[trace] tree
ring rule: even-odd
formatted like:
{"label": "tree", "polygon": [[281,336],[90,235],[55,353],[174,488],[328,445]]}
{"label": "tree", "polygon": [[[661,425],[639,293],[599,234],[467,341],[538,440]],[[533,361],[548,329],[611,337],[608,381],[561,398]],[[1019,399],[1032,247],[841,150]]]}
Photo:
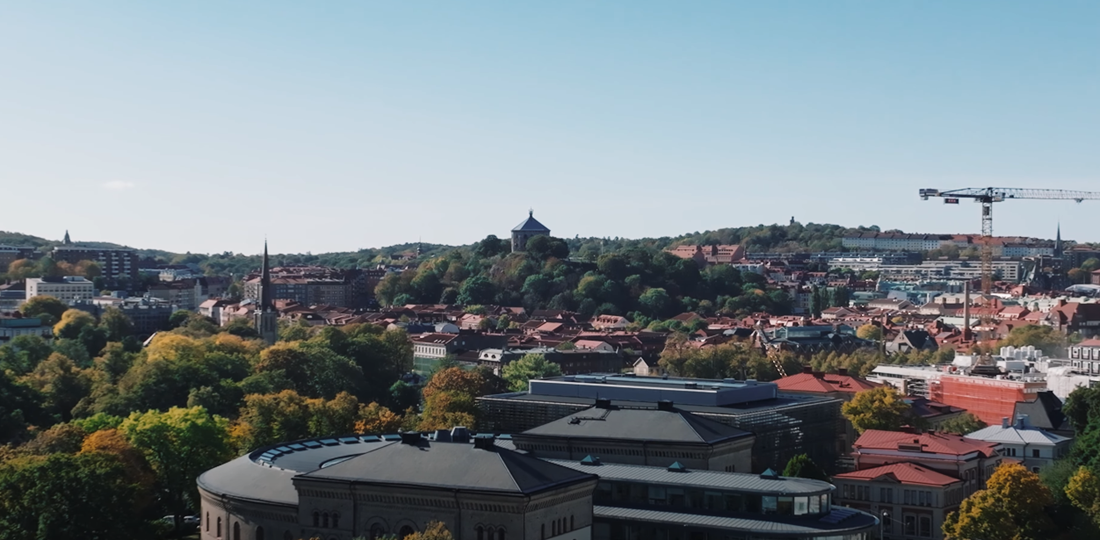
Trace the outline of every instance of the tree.
{"label": "tree", "polygon": [[1080,466],[1065,487],[1065,494],[1072,504],[1087,514],[1095,523],[1100,524],[1100,478],[1087,467]]}
{"label": "tree", "polygon": [[958,511],[951,513],[944,522],[942,529],[947,540],[974,540],[997,539],[1027,540],[1045,538],[1054,527],[1045,510],[1052,502],[1051,493],[1036,474],[1030,472],[1019,463],[1005,463],[999,466],[987,482],[986,489],[978,491],[962,502]]}
{"label": "tree", "polygon": [[66,421],[71,418],[73,408],[90,392],[90,382],[87,378],[68,357],[54,352],[48,359],[39,364],[31,374],[26,377],[27,383],[42,393],[46,400],[47,407]]}
{"label": "tree", "polygon": [[19,448],[27,454],[46,455],[57,453],[74,454],[81,450],[82,444],[87,434],[80,426],[63,422],[37,434],[35,438]]}
{"label": "tree", "polygon": [[47,420],[43,408],[44,397],[33,389],[12,379],[6,372],[0,369],[0,444],[22,439],[26,434],[27,424]]}
{"label": "tree", "polygon": [[831,296],[831,302],[832,307],[848,307],[850,302],[850,291],[845,286],[841,286],[834,289]]}
{"label": "tree", "polygon": [[558,238],[542,235],[531,237],[526,243],[526,251],[529,256],[538,261],[544,261],[552,257],[558,259],[566,259],[569,255],[569,247],[564,241]]}
{"label": "tree", "polygon": [[35,538],[59,540],[106,539],[137,539],[154,537],[147,523],[141,519],[138,510],[142,508],[141,491],[127,476],[124,465],[113,455],[100,452],[90,452],[76,455],[57,454],[19,458],[0,464],[0,540]]}
{"label": "tree", "polygon": [[988,425],[970,412],[965,412],[960,415],[947,420],[940,424],[937,430],[944,433],[950,433],[960,435],[966,435],[983,428]]}
{"label": "tree", "polygon": [[415,532],[405,537],[404,540],[453,540],[453,535],[445,526],[441,521],[431,521],[423,532]]}
{"label": "tree", "polygon": [[829,482],[829,476],[811,459],[805,454],[797,454],[790,459],[783,471],[782,476],[806,478]]}
{"label": "tree", "polygon": [[420,418],[418,428],[422,430],[448,429],[457,425],[470,426],[475,425],[477,410],[475,398],[486,394],[489,389],[489,382],[481,372],[466,370],[460,367],[451,367],[435,373],[421,391],[425,402]]}
{"label": "tree", "polygon": [[997,343],[1001,347],[1012,346],[1018,348],[1028,346],[1033,346],[1048,355],[1056,356],[1064,353],[1065,338],[1051,326],[1029,325],[1013,328],[1006,338]]}
{"label": "tree", "polygon": [[456,299],[457,303],[464,305],[493,303],[496,293],[496,287],[488,278],[483,275],[478,275],[470,278],[464,282],[459,291],[459,295]]}
{"label": "tree", "polygon": [[404,419],[399,415],[393,412],[389,409],[375,402],[368,404],[360,409],[360,420],[355,423],[355,432],[359,433],[372,434],[394,433],[401,428]]}
{"label": "tree", "polygon": [[145,496],[152,489],[156,477],[143,453],[132,445],[117,429],[110,428],[96,431],[84,438],[80,450],[80,454],[103,453],[115,456],[124,469],[127,480],[132,484],[141,488]]}
{"label": "tree", "polygon": [[543,354],[527,354],[522,357],[505,365],[502,371],[502,376],[507,382],[511,391],[518,392],[527,390],[529,380],[562,375],[561,369],[558,364],[548,361]]}
{"label": "tree", "polygon": [[63,313],[59,322],[54,326],[53,331],[54,335],[61,338],[70,339],[74,339],[78,338],[82,329],[86,326],[94,326],[96,322],[94,317],[88,313],[84,311],[76,309],[69,309]]}
{"label": "tree", "polygon": [[60,320],[65,311],[69,310],[68,306],[56,298],[45,295],[39,295],[33,297],[20,306],[21,313],[26,317],[41,317],[45,315],[49,317],[51,321],[49,324],[53,324]]}
{"label": "tree", "polygon": [[649,288],[638,299],[639,308],[645,315],[656,318],[668,315],[672,306],[672,302],[671,298],[666,290],[662,288]]}
{"label": "tree", "polygon": [[857,337],[861,339],[877,342],[881,341],[883,338],[883,330],[881,326],[868,323],[861,326],[857,329]]}
{"label": "tree", "polygon": [[228,421],[223,418],[211,415],[200,406],[187,409],[174,407],[165,412],[151,411],[144,413],[132,413],[119,428],[133,446],[141,450],[155,471],[163,506],[178,519],[187,509],[200,507],[195,481],[200,474],[228,460],[232,455],[229,442]]}
{"label": "tree", "polygon": [[912,408],[895,389],[889,386],[884,386],[857,393],[853,399],[842,406],[842,412],[860,434],[869,429],[895,431],[907,424],[912,415]]}
{"label": "tree", "polygon": [[192,313],[184,310],[179,310],[172,313],[169,317],[168,323],[169,327],[173,329],[181,326],[187,322]]}
{"label": "tree", "polygon": [[356,391],[362,379],[362,369],[349,359],[316,342],[280,342],[263,350],[254,368],[257,373],[282,370],[290,381],[294,382],[296,390],[303,396],[332,398],[341,391]]}

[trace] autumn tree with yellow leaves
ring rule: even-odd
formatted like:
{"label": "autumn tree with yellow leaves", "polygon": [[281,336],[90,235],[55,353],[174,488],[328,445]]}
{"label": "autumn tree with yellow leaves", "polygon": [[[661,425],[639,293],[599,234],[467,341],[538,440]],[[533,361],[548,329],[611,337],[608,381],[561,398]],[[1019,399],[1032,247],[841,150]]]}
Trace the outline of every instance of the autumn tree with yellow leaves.
{"label": "autumn tree with yellow leaves", "polygon": [[942,529],[946,540],[1028,540],[1045,538],[1053,531],[1053,523],[1045,510],[1054,502],[1051,493],[1038,476],[1017,463],[1005,463],[999,466],[987,482],[986,489],[976,492],[962,502],[958,511],[951,513],[944,522]]}

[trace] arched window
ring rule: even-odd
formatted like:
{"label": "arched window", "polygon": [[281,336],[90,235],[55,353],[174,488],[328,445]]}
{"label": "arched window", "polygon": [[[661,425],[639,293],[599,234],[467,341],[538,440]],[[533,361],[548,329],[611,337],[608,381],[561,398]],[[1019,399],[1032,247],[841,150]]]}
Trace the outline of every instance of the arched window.
{"label": "arched window", "polygon": [[255,540],[265,540],[265,536],[263,527],[257,527],[255,534]]}
{"label": "arched window", "polygon": [[552,521],[551,534],[552,536],[556,536],[558,535],[557,526],[558,523],[556,519]]}
{"label": "arched window", "polygon": [[574,517],[572,514],[570,517],[570,528],[569,526],[570,531],[575,530]]}
{"label": "arched window", "polygon": [[398,538],[404,538],[414,533],[416,531],[410,526],[406,525],[401,527],[399,531]]}
{"label": "arched window", "polygon": [[334,513],[333,515],[332,513],[332,527],[335,528],[339,528],[339,517],[340,517],[338,513]]}
{"label": "arched window", "polygon": [[380,523],[376,523],[370,526],[370,540],[376,540],[381,537],[385,536],[385,529]]}
{"label": "arched window", "polygon": [[495,533],[494,529],[491,527],[487,529],[487,536],[488,540],[495,540]]}
{"label": "arched window", "polygon": [[222,519],[223,518],[219,517],[217,518],[216,535],[218,538],[222,537]]}
{"label": "arched window", "polygon": [[545,540],[546,536],[545,524],[542,524],[541,527],[541,538],[544,540]]}
{"label": "arched window", "polygon": [[231,540],[240,540],[240,526],[239,522],[235,522],[233,526],[233,539]]}
{"label": "arched window", "polygon": [[484,537],[484,532],[485,532],[483,527],[479,525],[479,526],[476,527],[476,536],[477,540],[485,540]]}
{"label": "arched window", "polygon": [[329,528],[330,522],[330,517],[328,513],[324,513],[323,516],[323,523],[322,527],[325,528]]}
{"label": "arched window", "polygon": [[313,526],[315,527],[319,527],[320,525],[320,513],[315,511],[313,514]]}
{"label": "arched window", "polygon": [[210,531],[210,517],[209,512],[206,512],[205,517],[205,531],[208,532]]}
{"label": "arched window", "polygon": [[505,529],[501,528],[497,530],[497,540],[505,540]]}

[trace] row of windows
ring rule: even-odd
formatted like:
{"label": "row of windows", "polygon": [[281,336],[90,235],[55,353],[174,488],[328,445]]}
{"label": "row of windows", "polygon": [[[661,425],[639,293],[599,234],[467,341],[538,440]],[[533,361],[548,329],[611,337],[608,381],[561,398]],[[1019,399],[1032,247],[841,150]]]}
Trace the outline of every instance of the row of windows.
{"label": "row of windows", "polygon": [[800,515],[829,513],[830,509],[829,494],[802,496],[773,496],[694,488],[676,488],[628,482],[614,482],[605,480],[598,483],[594,499],[598,503],[610,502],[622,504],[682,507],[724,512],[774,514],[783,515]]}
{"label": "row of windows", "polygon": [[894,523],[899,522],[902,526],[902,531],[904,535],[911,536],[932,537],[932,520],[930,516],[916,516],[906,514],[900,521],[888,516],[882,516],[882,530],[885,535],[889,535],[894,533]]}
{"label": "row of windows", "polygon": [[[575,525],[574,516],[570,515],[567,522],[565,517],[551,521],[551,537],[566,533],[574,530]],[[547,538],[547,529],[546,524],[541,524],[541,538],[544,540]],[[478,540],[481,540],[480,534]]]}
{"label": "row of windows", "polygon": [[[861,501],[874,501],[891,504],[895,502],[894,497],[894,488],[880,487],[878,493],[878,499],[872,499],[872,487],[868,485],[861,485],[843,484],[842,489],[842,498]],[[897,501],[907,505],[922,506],[935,506],[936,493],[930,491],[903,489],[902,500]]]}
{"label": "row of windows", "polygon": [[330,514],[326,512],[322,513],[315,511],[312,516],[313,520],[313,526],[321,528],[339,528],[340,515],[337,513]]}

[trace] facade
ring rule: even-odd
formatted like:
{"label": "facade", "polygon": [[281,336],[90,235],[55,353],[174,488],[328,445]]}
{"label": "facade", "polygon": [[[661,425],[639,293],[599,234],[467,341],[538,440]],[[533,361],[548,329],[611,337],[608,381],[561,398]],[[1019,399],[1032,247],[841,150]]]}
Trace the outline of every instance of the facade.
{"label": "facade", "polygon": [[52,338],[52,327],[41,323],[41,320],[37,318],[23,317],[17,313],[13,315],[0,314],[0,346],[19,336],[28,335],[38,336],[48,340]]}
{"label": "facade", "polygon": [[[305,306],[326,305],[331,306],[357,308],[365,307],[370,293],[367,276],[363,271],[356,269],[342,269],[313,266],[289,266],[272,268],[268,267],[270,296],[272,300],[291,300]],[[243,294],[245,299],[260,301],[263,276],[262,271],[258,274],[251,274],[243,280]]]}
{"label": "facade", "polygon": [[866,540],[878,523],[872,515],[833,504],[835,487],[828,483],[809,479],[780,477],[772,471],[759,475],[690,469],[679,463],[663,467],[607,463],[592,455],[580,460],[541,459],[514,449],[509,438],[475,437],[471,443],[462,427],[423,436],[418,433],[377,436],[360,435],[293,442],[260,449],[204,473],[199,478],[203,540],[251,540],[317,538],[329,540],[376,539],[390,534],[400,538],[424,529],[430,521],[441,521],[457,540],[611,540],[783,539]]}
{"label": "facade", "polygon": [[1067,456],[1073,439],[1051,433],[1031,425],[1027,415],[1019,415],[1014,423],[1005,417],[1001,424],[989,426],[966,435],[967,438],[998,444],[1002,456],[1020,459],[1023,465],[1035,473],[1052,464],[1055,460]]}
{"label": "facade", "polygon": [[563,375],[576,375],[594,373],[617,373],[625,367],[623,356],[616,350],[607,350],[611,347],[605,343],[603,344],[608,346],[598,350],[584,349],[559,350],[555,348],[541,347],[530,349],[506,349],[496,348],[480,350],[478,365],[487,367],[499,374],[505,365],[528,354],[541,354],[550,362],[558,364],[562,371]]}
{"label": "facade", "polygon": [[154,298],[128,298],[120,302],[116,307],[129,318],[133,326],[133,333],[139,337],[147,337],[154,333],[168,328],[171,315],[177,309],[167,302]]}
{"label": "facade", "polygon": [[95,294],[94,283],[81,276],[66,276],[57,278],[28,278],[26,282],[25,299],[27,300],[40,295],[51,296],[67,304],[78,302],[90,302]]}
{"label": "facade", "polygon": [[73,264],[86,260],[97,262],[101,269],[103,277],[110,279],[131,279],[135,280],[139,278],[138,263],[138,256],[136,250],[125,248],[87,248],[68,245],[55,247],[50,256],[57,262],[67,262]]}
{"label": "facade", "polygon": [[[831,374],[815,371],[809,366],[805,366],[802,373],[789,376],[775,381],[781,392],[792,394],[813,395],[838,399],[844,402],[848,402],[859,392],[883,386],[881,383],[875,383],[861,378],[848,375],[847,370],[842,368],[835,374]],[[838,426],[836,441],[836,452],[838,456],[846,453],[856,439],[857,432],[848,420],[844,418],[842,426]]]}
{"label": "facade", "polygon": [[36,250],[32,247],[21,247],[0,245],[0,267],[6,271],[12,262],[22,259],[30,259],[34,258]]}
{"label": "facade", "polygon": [[913,463],[962,481],[963,498],[985,487],[985,483],[1002,460],[997,450],[997,444],[945,433],[917,433],[897,431],[866,430],[854,444],[852,453],[857,471],[903,462]]}
{"label": "facade", "polygon": [[513,252],[522,252],[526,250],[527,241],[536,236],[549,236],[551,231],[533,217],[533,211],[530,211],[527,219],[515,227],[511,233],[511,244]]}
{"label": "facade", "polygon": [[895,540],[943,539],[942,526],[947,515],[956,510],[963,499],[963,481],[917,464],[902,462],[837,475],[832,478],[838,492],[837,503],[873,514],[881,520],[882,539]]}
{"label": "facade", "polygon": [[[882,279],[967,280],[979,279],[981,275],[981,265],[980,260],[929,260],[919,264],[897,265],[882,265],[876,270],[880,272]],[[996,279],[1012,282],[1019,282],[1023,272],[1023,264],[1017,260],[994,260],[992,266]]]}
{"label": "facade", "polygon": [[747,472],[751,470],[751,451],[755,438],[751,433],[677,409],[671,402],[660,402],[656,410],[619,408],[612,406],[608,400],[597,400],[596,406],[512,436],[516,448],[541,458],[577,461],[589,456],[599,456],[603,462],[667,467],[679,462],[690,469],[713,470],[731,472]]}
{"label": "facade", "polygon": [[1017,379],[984,377],[955,374],[943,374],[939,379],[939,384],[931,384],[929,399],[949,405],[965,409],[989,425],[999,425],[1002,418],[1013,418],[1016,403],[1035,400],[1037,394],[1047,390],[1045,381],[1041,376]]}
{"label": "facade", "polygon": [[598,399],[611,399],[611,406],[639,409],[657,409],[661,400],[672,401],[677,409],[752,433],[756,437],[752,451],[752,472],[760,472],[769,468],[782,469],[790,458],[804,452],[827,470],[832,470],[837,460],[835,439],[841,422],[840,409],[841,401],[833,398],[787,394],[780,394],[775,384],[749,381],[640,377],[629,375],[592,375],[588,376],[567,376],[531,381],[528,391],[484,396],[476,399],[480,410],[480,429],[500,433],[519,433],[593,407]]}

